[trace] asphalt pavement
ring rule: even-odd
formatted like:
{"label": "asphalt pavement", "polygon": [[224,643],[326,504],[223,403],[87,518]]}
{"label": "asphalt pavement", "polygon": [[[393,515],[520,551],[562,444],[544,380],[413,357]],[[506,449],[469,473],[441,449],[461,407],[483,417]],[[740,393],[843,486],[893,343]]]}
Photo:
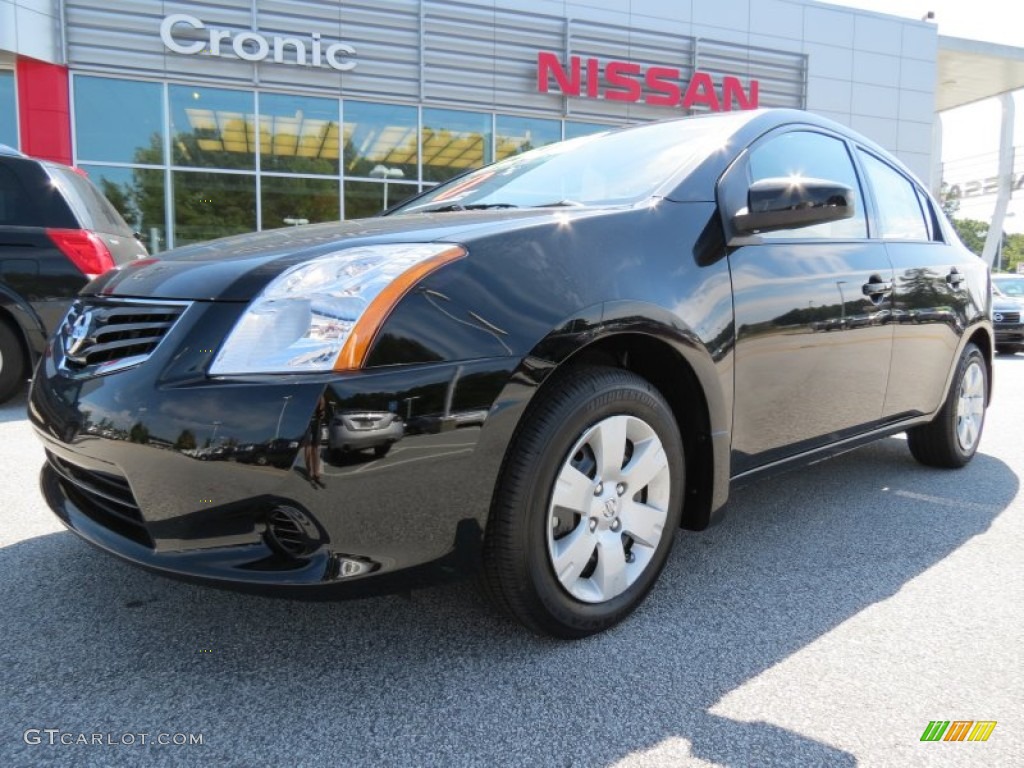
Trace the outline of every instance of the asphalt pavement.
{"label": "asphalt pavement", "polygon": [[[43,454],[24,417],[24,397],[0,408],[0,765],[386,766],[1024,766],[1024,577],[1024,513],[1019,478],[1024,469],[1024,355],[996,360],[996,394],[977,458],[963,471],[932,470],[916,465],[898,437],[733,493],[727,520],[703,534],[679,532],[667,569],[646,603],[629,621],[601,636],[570,643],[538,638],[490,611],[467,582],[398,596],[334,603],[305,603],[242,595],[173,582],[120,563],[68,534],[45,507],[36,484]],[[997,721],[986,742],[921,742],[921,735],[931,720]]]}

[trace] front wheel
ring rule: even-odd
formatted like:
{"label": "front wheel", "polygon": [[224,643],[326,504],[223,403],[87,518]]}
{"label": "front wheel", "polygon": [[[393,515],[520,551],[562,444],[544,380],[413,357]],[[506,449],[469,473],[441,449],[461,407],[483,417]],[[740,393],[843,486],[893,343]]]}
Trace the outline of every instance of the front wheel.
{"label": "front wheel", "polygon": [[932,422],[909,430],[907,434],[909,447],[914,458],[925,465],[943,468],[957,468],[965,466],[975,454],[981,437],[987,404],[988,382],[988,370],[984,356],[976,344],[970,343],[963,350],[945,403]]}
{"label": "front wheel", "polygon": [[494,499],[485,545],[483,572],[484,587],[498,606],[536,632],[567,638],[583,637],[609,628],[631,613],[645,597],[665,564],[680,518],[685,478],[683,444],[673,413],[659,392],[643,378],[618,368],[579,368],[561,375],[540,393],[511,446]]}

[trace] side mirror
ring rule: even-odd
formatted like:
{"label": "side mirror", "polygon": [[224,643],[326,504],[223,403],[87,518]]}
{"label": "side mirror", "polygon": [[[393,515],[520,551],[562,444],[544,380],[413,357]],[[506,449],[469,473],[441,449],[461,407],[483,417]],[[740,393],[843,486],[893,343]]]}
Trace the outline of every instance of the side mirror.
{"label": "side mirror", "polygon": [[813,178],[769,178],[752,183],[748,191],[748,206],[737,213],[733,218],[733,223],[738,233],[747,234],[797,228],[854,217],[854,193],[850,188],[837,182]]}

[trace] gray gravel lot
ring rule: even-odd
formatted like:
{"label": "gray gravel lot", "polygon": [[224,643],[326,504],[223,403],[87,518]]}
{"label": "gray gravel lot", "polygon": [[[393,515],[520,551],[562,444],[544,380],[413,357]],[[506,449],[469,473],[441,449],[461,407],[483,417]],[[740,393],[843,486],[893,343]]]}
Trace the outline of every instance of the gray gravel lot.
{"label": "gray gravel lot", "polygon": [[[1024,356],[997,360],[995,398],[978,457],[966,470],[953,472],[924,469],[912,462],[903,440],[895,438],[735,493],[725,523],[701,534],[679,532],[667,570],[640,612],[612,632],[572,644],[539,639],[490,612],[468,583],[424,590],[410,596],[335,603],[301,603],[228,593],[172,582],[120,563],[66,533],[44,506],[35,482],[43,456],[24,417],[24,398],[0,410],[0,765],[437,766],[818,766],[1024,766],[1024,590],[1020,566],[1024,540],[1019,474],[1024,468]],[[934,719],[999,721],[986,743],[922,743],[919,736]],[[99,745],[25,744],[26,729],[59,729],[66,738],[134,734],[135,744]],[[140,745],[141,734],[202,734],[202,746]]]}

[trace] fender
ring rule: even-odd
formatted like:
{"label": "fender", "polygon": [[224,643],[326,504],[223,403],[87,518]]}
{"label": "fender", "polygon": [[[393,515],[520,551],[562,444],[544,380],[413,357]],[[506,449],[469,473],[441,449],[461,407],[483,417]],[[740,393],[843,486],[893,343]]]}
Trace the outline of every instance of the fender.
{"label": "fender", "polygon": [[15,329],[20,335],[29,356],[29,370],[34,369],[36,363],[45,350],[48,334],[40,318],[28,301],[0,282],[0,318],[10,317]]}
{"label": "fender", "polygon": [[502,411],[505,418],[501,420],[509,434],[517,429],[530,403],[549,375],[583,351],[622,335],[640,335],[654,338],[674,350],[693,372],[704,395],[711,442],[711,493],[691,527],[702,528],[712,522],[714,514],[723,508],[728,499],[732,410],[732,358],[733,338],[731,316],[728,321],[726,333],[717,335],[715,339],[726,337],[721,349],[708,347],[697,333],[677,316],[663,307],[639,301],[621,300],[590,306],[565,319],[524,357],[495,402],[495,408]]}

